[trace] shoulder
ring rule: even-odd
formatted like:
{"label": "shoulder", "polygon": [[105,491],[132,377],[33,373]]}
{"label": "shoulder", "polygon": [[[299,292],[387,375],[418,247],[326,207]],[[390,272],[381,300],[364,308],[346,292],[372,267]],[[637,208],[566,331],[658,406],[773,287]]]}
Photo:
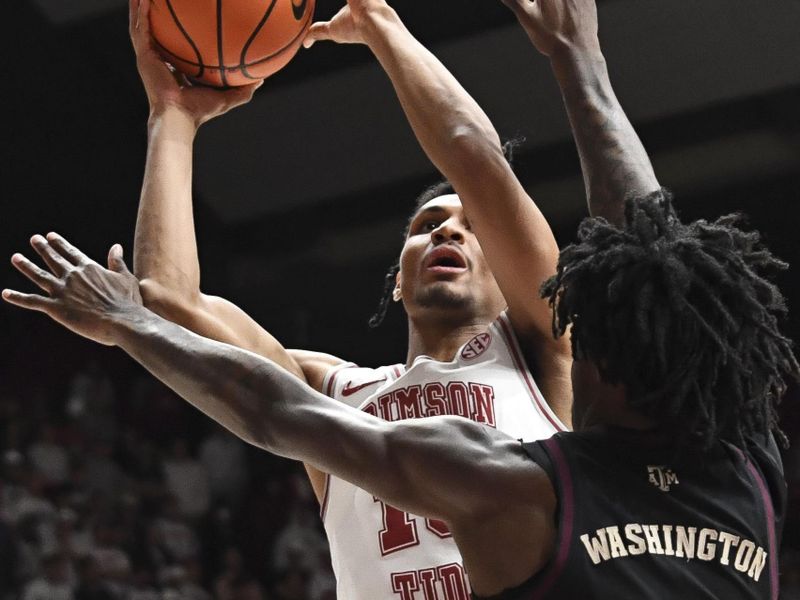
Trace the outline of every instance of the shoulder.
{"label": "shoulder", "polygon": [[746,451],[756,468],[761,480],[761,485],[763,485],[772,502],[776,519],[782,522],[786,515],[788,490],[781,457],[779,449],[773,434],[771,433],[765,435],[753,436],[747,439]]}
{"label": "shoulder", "polygon": [[340,369],[354,365],[338,357],[326,353],[295,349],[288,349],[287,351],[290,355],[299,365],[309,385],[318,392],[324,392],[323,388],[325,383],[326,378],[333,369]]}
{"label": "shoulder", "polygon": [[517,318],[513,311],[509,310],[500,315],[496,322],[501,331],[507,338],[510,346],[522,356],[522,364],[520,368],[526,369],[535,380],[538,387],[551,409],[567,427],[571,427],[572,388],[571,373],[573,359],[571,346],[567,336],[556,339],[552,333],[543,334],[540,328],[535,327],[521,319]]}

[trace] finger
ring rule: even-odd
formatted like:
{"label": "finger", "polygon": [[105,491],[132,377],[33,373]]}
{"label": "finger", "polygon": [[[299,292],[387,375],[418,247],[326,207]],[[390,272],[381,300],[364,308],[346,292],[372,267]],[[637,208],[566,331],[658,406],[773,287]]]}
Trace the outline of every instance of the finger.
{"label": "finger", "polygon": [[138,18],[139,0],[129,0],[128,4],[129,34],[133,37],[133,34],[136,27],[136,22]]}
{"label": "finger", "polygon": [[150,22],[149,18],[151,6],[151,0],[137,0],[139,1],[137,18],[135,26],[137,31],[140,31],[142,35],[149,35],[150,31]]}
{"label": "finger", "polygon": [[12,256],[11,261],[14,267],[39,287],[45,291],[50,292],[57,285],[57,281],[51,274],[44,270],[21,254],[17,253]]}
{"label": "finger", "polygon": [[47,240],[52,247],[62,256],[68,260],[73,265],[78,266],[85,265],[92,262],[86,255],[57,233],[51,232],[47,234]]}
{"label": "finger", "polygon": [[184,88],[193,87],[191,82],[186,75],[176,70],[170,63],[165,63],[167,67],[171,72],[179,87]]}
{"label": "finger", "polygon": [[150,34],[150,25],[149,18],[150,4],[149,0],[129,0],[129,33],[135,49],[137,53],[142,49],[149,47],[151,45]]}
{"label": "finger", "polygon": [[311,47],[316,41],[330,40],[330,22],[319,22],[311,25],[303,41],[303,47],[307,49]]}
{"label": "finger", "polygon": [[26,294],[5,288],[2,293],[2,298],[9,303],[22,308],[48,313],[54,302],[52,299],[43,296],[32,294]]}
{"label": "finger", "polygon": [[113,271],[119,273],[129,273],[129,270],[124,260],[123,254],[123,247],[119,244],[114,244],[110,249],[108,255],[108,268]]}
{"label": "finger", "polygon": [[48,267],[55,276],[59,277],[72,268],[72,265],[67,261],[49,245],[46,239],[40,235],[34,235],[31,239],[31,245],[34,249],[42,258]]}
{"label": "finger", "polygon": [[239,104],[243,104],[249,102],[252,98],[256,90],[264,84],[264,80],[260,80],[260,81],[244,86],[239,87],[232,91],[230,93],[236,96]]}

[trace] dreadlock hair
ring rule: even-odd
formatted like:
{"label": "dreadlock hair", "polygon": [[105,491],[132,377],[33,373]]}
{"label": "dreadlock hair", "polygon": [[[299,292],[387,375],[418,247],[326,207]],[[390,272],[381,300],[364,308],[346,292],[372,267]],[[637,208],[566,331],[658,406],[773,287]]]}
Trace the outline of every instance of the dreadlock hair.
{"label": "dreadlock hair", "polygon": [[562,336],[570,325],[573,357],[594,362],[605,382],[625,385],[628,406],[657,421],[677,442],[697,436],[706,450],[720,438],[742,447],[746,437],[773,431],[782,443],[787,441],[777,425],[776,406],[786,388],[785,376],[797,377],[799,367],[790,341],[778,331],[778,317],[786,316],[786,305],[780,290],[765,278],[789,267],[762,246],[758,232],[745,232],[738,228],[739,215],[727,215],[711,223],[703,220],[682,224],[672,206],[672,195],[663,189],[645,197],[626,201],[624,229],[613,225],[601,218],[588,218],[579,226],[578,241],[561,251],[557,273],[543,284],[541,292],[553,308],[553,334]]}
{"label": "dreadlock hair", "polygon": [[[396,277],[400,269],[399,259],[389,268],[384,278],[383,291],[376,311],[370,318],[368,322],[369,327],[373,329],[378,327],[383,323],[391,302],[392,292],[396,284]],[[403,234],[403,240],[407,237],[412,220],[418,211],[426,204],[437,197],[454,194],[455,190],[450,182],[443,180],[428,187],[415,199],[413,211],[406,224]],[[503,153],[507,161],[512,165],[514,152],[525,140],[521,137],[517,137],[503,143],[502,147]]]}

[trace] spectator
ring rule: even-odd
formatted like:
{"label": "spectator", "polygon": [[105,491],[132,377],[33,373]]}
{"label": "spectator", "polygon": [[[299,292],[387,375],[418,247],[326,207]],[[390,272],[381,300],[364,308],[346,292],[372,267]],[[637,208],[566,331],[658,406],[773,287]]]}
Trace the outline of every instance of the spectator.
{"label": "spectator", "polygon": [[5,592],[11,590],[16,583],[15,573],[17,572],[18,548],[15,532],[11,526],[0,515],[0,599],[3,599]]}
{"label": "spectator", "polygon": [[51,486],[64,483],[69,478],[70,470],[70,461],[68,452],[59,442],[56,428],[51,422],[47,421],[40,425],[35,440],[28,449],[28,459],[31,466],[41,474],[46,484]]}
{"label": "spectator", "polygon": [[164,600],[155,585],[155,578],[152,572],[145,569],[137,569],[133,574],[129,591],[128,596],[125,600]]}
{"label": "spectator", "polygon": [[116,600],[115,596],[102,577],[101,569],[94,556],[86,556],[79,560],[79,582],[74,595],[75,600]]}
{"label": "spectator", "polygon": [[267,596],[261,583],[255,579],[249,578],[240,581],[235,585],[234,590],[233,600],[270,600],[271,597]]}
{"label": "spectator", "polygon": [[156,521],[156,525],[161,546],[170,562],[179,562],[199,556],[199,544],[198,537],[180,513],[175,497],[170,495],[164,499],[161,514]]}
{"label": "spectator", "polygon": [[85,483],[90,490],[101,493],[107,497],[115,497],[124,489],[126,482],[123,472],[114,460],[112,444],[105,440],[97,440],[90,444],[89,452],[84,458],[83,464]]}
{"label": "spectator", "polygon": [[246,456],[244,443],[221,427],[216,426],[208,437],[202,442],[199,454],[200,460],[205,467],[207,473],[212,498],[214,502],[221,502],[232,508],[238,507],[248,484],[248,474],[246,464]]}
{"label": "spectator", "polygon": [[307,573],[300,569],[296,568],[291,568],[286,570],[278,572],[272,590],[272,594],[275,600],[307,600],[308,596],[308,578]]}
{"label": "spectator", "polygon": [[217,576],[213,585],[213,589],[217,600],[233,600],[235,595],[237,582],[241,581],[244,577],[244,570],[242,557],[239,549],[233,546],[229,546],[223,551],[222,558],[222,570]]}
{"label": "spectator", "polygon": [[328,544],[324,535],[320,530],[320,524],[318,512],[315,506],[312,492],[308,481],[299,473],[293,473],[288,480],[292,493],[290,497],[292,503],[288,520],[276,538],[274,545],[272,567],[274,571],[280,571],[292,568],[297,568],[307,573],[311,573],[318,568],[320,553],[326,553],[328,549]]}
{"label": "spectator", "polygon": [[60,554],[51,554],[42,558],[42,575],[29,582],[21,596],[21,600],[74,600],[73,587],[69,580],[70,565],[66,557]]}
{"label": "spectator", "polygon": [[183,571],[184,575],[183,580],[179,588],[181,594],[182,600],[212,600],[212,596],[202,587],[203,573],[199,562],[194,559],[190,559],[183,562]]}
{"label": "spectator", "polygon": [[109,377],[100,367],[96,360],[91,360],[83,370],[73,377],[70,383],[68,395],[66,401],[66,412],[74,421],[80,430],[88,439],[95,440],[113,441],[116,437],[117,423],[115,416],[115,398],[113,386]]}
{"label": "spectator", "polygon": [[179,512],[190,519],[198,519],[206,513],[210,506],[210,491],[208,477],[205,469],[200,462],[191,457],[186,440],[179,438],[172,442],[170,455],[164,463],[165,484],[168,490],[177,500]]}

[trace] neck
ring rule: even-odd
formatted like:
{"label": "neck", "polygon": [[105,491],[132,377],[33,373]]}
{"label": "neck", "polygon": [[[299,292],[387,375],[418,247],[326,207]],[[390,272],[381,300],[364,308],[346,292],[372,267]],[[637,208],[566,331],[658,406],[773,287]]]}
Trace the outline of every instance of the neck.
{"label": "neck", "polygon": [[624,386],[604,383],[598,377],[592,386],[592,399],[586,403],[581,397],[576,404],[584,408],[575,424],[576,428],[585,429],[600,426],[620,427],[627,429],[644,431],[656,429],[657,423],[653,420],[643,415],[629,407],[626,400],[626,392]]}
{"label": "neck", "polygon": [[447,362],[453,360],[458,349],[476,335],[485,331],[494,319],[476,318],[467,322],[455,323],[450,323],[439,320],[435,322],[418,322],[409,318],[409,343],[406,366],[410,366],[416,358],[422,355],[428,356],[438,361]]}

